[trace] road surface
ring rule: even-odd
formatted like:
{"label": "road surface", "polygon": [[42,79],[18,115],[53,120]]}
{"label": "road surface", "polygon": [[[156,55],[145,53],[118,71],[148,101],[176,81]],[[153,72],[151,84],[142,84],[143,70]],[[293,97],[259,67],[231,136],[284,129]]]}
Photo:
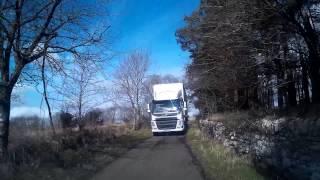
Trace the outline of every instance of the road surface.
{"label": "road surface", "polygon": [[183,136],[160,136],[158,137],[154,137],[146,141],[130,151],[126,154],[109,165],[92,178],[92,180],[202,180],[203,178],[200,172],[200,168],[194,164],[194,161],[187,147],[183,142]]}

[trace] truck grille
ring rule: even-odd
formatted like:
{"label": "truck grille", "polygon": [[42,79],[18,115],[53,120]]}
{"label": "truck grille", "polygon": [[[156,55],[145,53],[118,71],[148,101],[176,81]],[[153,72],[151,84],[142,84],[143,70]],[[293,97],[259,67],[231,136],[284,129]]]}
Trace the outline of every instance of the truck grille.
{"label": "truck grille", "polygon": [[156,119],[156,122],[158,129],[163,130],[170,129],[174,129],[176,128],[177,120],[176,118],[160,118]]}
{"label": "truck grille", "polygon": [[179,114],[177,113],[155,113],[152,115],[157,116],[175,116]]}

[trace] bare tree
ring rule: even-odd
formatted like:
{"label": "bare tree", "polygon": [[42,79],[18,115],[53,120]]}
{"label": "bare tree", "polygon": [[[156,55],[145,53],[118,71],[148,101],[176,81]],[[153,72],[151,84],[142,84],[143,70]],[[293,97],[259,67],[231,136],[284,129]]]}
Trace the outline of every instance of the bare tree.
{"label": "bare tree", "polygon": [[132,110],[134,115],[133,124],[133,129],[137,129],[137,125],[140,118],[142,109],[143,99],[144,93],[143,95],[144,82],[149,65],[149,56],[146,52],[142,51],[135,51],[129,55],[122,61],[120,63],[114,75],[115,79],[116,93],[119,95],[118,98],[122,97],[126,102],[130,104]]}
{"label": "bare tree", "polygon": [[75,62],[73,67],[71,68],[68,76],[66,76],[63,82],[62,87],[58,92],[60,94],[66,99],[62,103],[68,103],[70,107],[74,110],[80,129],[84,126],[83,119],[84,115],[92,108],[101,103],[97,97],[99,94],[99,85],[100,81],[96,79],[99,69],[97,66],[98,59],[97,61],[95,56],[91,55],[85,55],[83,56],[75,56]]}
{"label": "bare tree", "polygon": [[53,0],[28,1],[26,0],[12,0],[10,1],[1,1],[0,8],[0,151],[1,157],[7,152],[9,129],[10,108],[12,91],[25,67],[39,58],[45,55],[45,51],[42,45],[47,44],[49,54],[69,52],[76,53],[80,47],[87,46],[100,41],[102,37],[101,35],[105,29],[96,31],[93,29],[88,28],[88,19],[94,15],[95,11],[90,10],[89,3],[80,4],[73,1]]}

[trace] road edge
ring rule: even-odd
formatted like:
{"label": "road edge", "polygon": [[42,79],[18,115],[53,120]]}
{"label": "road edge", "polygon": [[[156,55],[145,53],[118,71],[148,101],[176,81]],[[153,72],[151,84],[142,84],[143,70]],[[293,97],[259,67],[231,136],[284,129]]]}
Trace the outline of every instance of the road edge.
{"label": "road edge", "polygon": [[203,180],[210,180],[210,179],[206,173],[202,163],[201,164],[201,160],[197,157],[195,153],[193,153],[191,146],[188,144],[186,136],[183,136],[183,138],[181,138],[182,143],[183,143],[186,148],[192,159],[192,163],[196,166],[199,171],[201,176]]}

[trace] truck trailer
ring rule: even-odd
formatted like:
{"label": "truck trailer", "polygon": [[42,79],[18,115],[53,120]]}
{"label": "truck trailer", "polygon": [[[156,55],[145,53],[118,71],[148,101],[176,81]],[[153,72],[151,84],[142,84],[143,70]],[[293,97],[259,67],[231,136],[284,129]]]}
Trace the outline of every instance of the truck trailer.
{"label": "truck trailer", "polygon": [[147,107],[151,117],[151,125],[152,131],[154,136],[158,135],[162,133],[171,132],[179,132],[183,133],[186,129],[187,122],[188,116],[187,98],[184,87],[183,83],[171,83],[169,84],[157,84],[153,86],[153,99],[151,103]]}

